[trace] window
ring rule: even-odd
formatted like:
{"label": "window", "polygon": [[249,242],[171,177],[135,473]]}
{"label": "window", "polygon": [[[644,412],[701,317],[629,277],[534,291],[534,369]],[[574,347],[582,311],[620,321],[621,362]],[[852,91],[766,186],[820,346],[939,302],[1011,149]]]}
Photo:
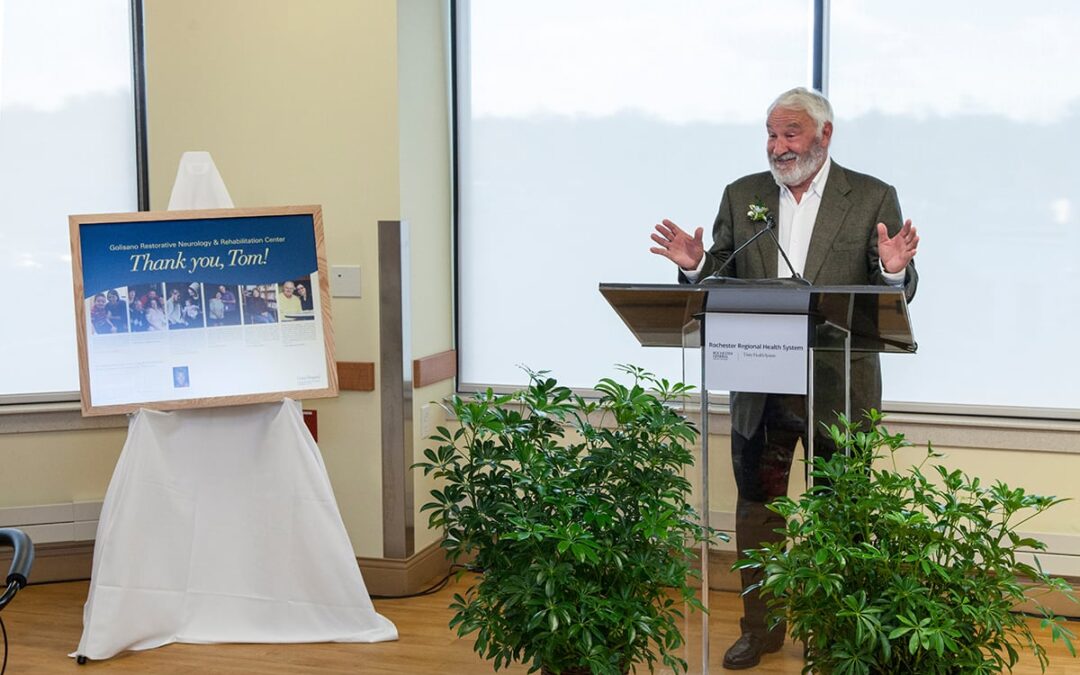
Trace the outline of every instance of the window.
{"label": "window", "polygon": [[[832,155],[842,165],[878,176],[897,187],[903,208],[923,233],[920,292],[911,310],[920,354],[883,357],[888,407],[1080,419],[1080,389],[1073,380],[1080,358],[1071,343],[1079,320],[1080,169],[1072,157],[1071,123],[1080,115],[1080,84],[1069,67],[1080,58],[1080,7],[1066,0],[1029,5],[997,1],[874,3],[849,0],[754,3],[458,0],[457,7],[458,345],[462,386],[521,384],[525,378],[515,364],[551,369],[566,384],[587,388],[619,362],[634,362],[669,377],[680,377],[681,360],[674,350],[641,350],[595,289],[600,282],[672,282],[674,266],[647,251],[652,224],[665,217],[708,234],[724,185],[742,175],[765,169],[763,113],[777,92],[810,82],[815,65],[821,66],[837,116]],[[812,51],[815,18],[821,23],[824,58]]]}
{"label": "window", "polygon": [[138,210],[135,105],[133,81],[132,4],[125,0],[7,0],[0,4],[0,277],[6,282],[0,327],[0,401],[5,403],[53,398],[77,398],[78,383],[67,215],[76,213],[123,212]]}
{"label": "window", "polygon": [[920,347],[917,357],[883,359],[885,398],[896,401],[1062,409],[1080,409],[1080,389],[1072,375],[1080,371],[1080,358],[1073,342],[1080,329],[1080,262],[1080,166],[1073,157],[1072,131],[1080,120],[1080,84],[1071,65],[1080,60],[1080,46],[1072,37],[1080,28],[1080,6],[1067,0],[1021,5],[1008,1],[945,3],[920,0],[898,4],[832,0],[829,92],[838,116],[832,154],[842,163],[885,179],[896,186],[906,215],[918,225],[924,241],[918,259],[922,286],[911,310]]}
{"label": "window", "polygon": [[806,80],[811,18],[805,0],[761,3],[718,3],[707,0],[658,3],[652,0],[607,0],[540,2],[475,0],[458,3],[457,69],[458,181],[458,321],[461,382],[477,384],[521,384],[526,378],[516,364],[550,370],[565,383],[586,388],[612,373],[614,364],[631,362],[679,378],[681,356],[674,350],[642,350],[596,290],[599,282],[674,282],[672,264],[648,252],[651,227],[665,216],[685,225],[710,227],[725,183],[764,161],[762,112],[780,87]]}

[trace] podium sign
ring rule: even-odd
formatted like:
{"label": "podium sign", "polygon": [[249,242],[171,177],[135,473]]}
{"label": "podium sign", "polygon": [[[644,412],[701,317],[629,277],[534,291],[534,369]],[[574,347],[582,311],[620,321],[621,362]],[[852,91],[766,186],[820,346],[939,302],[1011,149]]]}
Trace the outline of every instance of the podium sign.
{"label": "podium sign", "polygon": [[809,320],[806,315],[734,313],[706,313],[705,317],[704,376],[707,390],[718,390],[806,395],[807,389],[808,361],[807,357]]}

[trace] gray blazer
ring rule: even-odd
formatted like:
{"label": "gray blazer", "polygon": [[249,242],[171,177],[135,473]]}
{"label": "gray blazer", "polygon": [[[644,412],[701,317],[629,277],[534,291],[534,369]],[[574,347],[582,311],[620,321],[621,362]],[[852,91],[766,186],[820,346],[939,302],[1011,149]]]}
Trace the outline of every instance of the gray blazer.
{"label": "gray blazer", "polygon": [[[873,177],[845,169],[833,161],[823,194],[807,254],[804,275],[814,285],[859,285],[884,284],[877,252],[877,222],[885,223],[891,236],[899,230],[903,222],[896,192],[893,187]],[[735,249],[760,229],[761,224],[752,222],[747,215],[750,205],[759,201],[775,214],[779,207],[779,188],[769,171],[742,177],[726,187],[713,228],[714,243],[707,253],[702,277],[708,276],[720,267]],[[843,409],[843,354],[819,353],[817,359],[815,406],[815,422],[835,422],[832,412]],[[858,418],[863,410],[881,407],[881,376],[878,354],[853,354],[851,361],[851,404],[853,417]],[[747,279],[775,278],[779,255],[775,243],[768,237],[760,237],[724,269],[723,275]],[[732,424],[735,431],[748,438],[759,425],[764,409],[766,394],[732,393]],[[904,287],[908,302],[914,298],[918,276],[913,262],[908,266]]]}

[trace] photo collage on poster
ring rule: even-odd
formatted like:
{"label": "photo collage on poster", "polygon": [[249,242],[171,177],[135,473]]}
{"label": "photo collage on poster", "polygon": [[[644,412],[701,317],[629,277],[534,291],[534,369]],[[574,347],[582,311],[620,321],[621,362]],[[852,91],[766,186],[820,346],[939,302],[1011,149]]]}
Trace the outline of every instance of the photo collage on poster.
{"label": "photo collage on poster", "polygon": [[97,335],[195,329],[311,320],[315,319],[314,298],[311,275],[276,283],[249,285],[235,285],[212,282],[173,282],[145,284],[105,289],[86,300],[86,315],[88,319],[88,334]]}
{"label": "photo collage on poster", "polygon": [[[237,285],[217,282],[169,282],[142,284],[105,289],[86,300],[87,332],[94,347],[101,347],[99,336],[147,333],[162,335],[180,331],[206,331],[208,347],[236,344],[263,344],[276,341],[314,341],[319,337],[314,330],[305,333],[294,331],[287,335],[277,333],[256,338],[234,334],[238,327],[249,327],[254,330],[282,323],[313,322],[316,317],[314,304],[317,291],[312,285],[312,275],[304,276],[275,283]],[[171,379],[172,389],[190,389],[192,385],[190,365],[172,365]],[[169,349],[180,354],[193,351],[189,341],[175,345],[170,343]],[[107,348],[91,350],[100,354],[109,352]]]}

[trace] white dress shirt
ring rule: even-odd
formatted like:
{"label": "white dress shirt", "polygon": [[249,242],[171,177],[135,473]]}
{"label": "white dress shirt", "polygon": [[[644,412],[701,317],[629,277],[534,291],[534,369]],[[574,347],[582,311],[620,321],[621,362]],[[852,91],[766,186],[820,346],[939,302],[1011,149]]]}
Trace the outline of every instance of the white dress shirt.
{"label": "white dress shirt", "polygon": [[[801,200],[797,201],[788,185],[780,184],[779,209],[777,222],[780,245],[787,254],[795,271],[802,277],[808,250],[814,226],[820,206],[823,193],[831,166],[831,158],[826,158],[825,162],[803,194]],[[782,256],[777,255],[777,277],[790,277],[790,271]]]}

